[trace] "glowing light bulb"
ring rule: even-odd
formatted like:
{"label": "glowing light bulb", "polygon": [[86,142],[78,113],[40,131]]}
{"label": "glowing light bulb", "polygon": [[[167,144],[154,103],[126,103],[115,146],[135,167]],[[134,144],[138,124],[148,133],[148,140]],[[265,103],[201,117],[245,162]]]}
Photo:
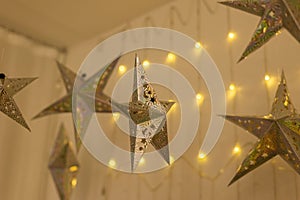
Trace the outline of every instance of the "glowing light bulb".
{"label": "glowing light bulb", "polygon": [[119,71],[121,74],[125,73],[127,69],[125,65],[120,65],[119,67]]}
{"label": "glowing light bulb", "polygon": [[177,56],[172,53],[168,53],[167,58],[167,62],[175,62],[176,58],[176,57]]}
{"label": "glowing light bulb", "polygon": [[175,160],[173,156],[170,156],[170,164],[173,164]]}
{"label": "glowing light bulb", "polygon": [[196,42],[195,44],[195,48],[197,48],[197,49],[201,48],[201,43],[200,42]]}
{"label": "glowing light bulb", "polygon": [[113,113],[113,117],[115,121],[118,121],[120,117],[120,113]]}
{"label": "glowing light bulb", "polygon": [[241,153],[241,147],[237,144],[236,144],[232,151],[233,156],[234,155],[237,155]]}
{"label": "glowing light bulb", "polygon": [[281,31],[277,31],[275,35],[277,36],[281,34]]}
{"label": "glowing light bulb", "polygon": [[230,84],[229,89],[231,91],[235,91],[236,89],[236,88],[235,84],[231,83],[233,84]]}
{"label": "glowing light bulb", "polygon": [[198,154],[198,158],[201,162],[202,161],[206,159],[206,154],[204,153],[200,153]]}
{"label": "glowing light bulb", "polygon": [[233,32],[229,32],[227,37],[229,41],[231,41],[235,39],[236,38],[236,34]]}
{"label": "glowing light bulb", "polygon": [[77,183],[77,179],[75,178],[73,178],[71,182],[71,184],[73,188],[76,187]]}
{"label": "glowing light bulb", "polygon": [[140,167],[141,166],[144,165],[146,160],[144,160],[146,159],[142,157],[140,161],[139,162]]}
{"label": "glowing light bulb", "polygon": [[78,166],[74,166],[76,165],[69,167],[69,171],[71,172],[75,172],[78,171]]}
{"label": "glowing light bulb", "polygon": [[264,81],[269,81],[271,78],[267,73],[264,78],[266,80]]}
{"label": "glowing light bulb", "polygon": [[116,161],[112,159],[108,162],[109,166],[109,167],[114,168],[116,167]]}
{"label": "glowing light bulb", "polygon": [[203,97],[202,94],[198,93],[196,96],[197,101],[198,100],[202,100]]}
{"label": "glowing light bulb", "polygon": [[150,62],[148,60],[144,60],[142,64],[144,68],[145,67],[149,67],[150,66]]}

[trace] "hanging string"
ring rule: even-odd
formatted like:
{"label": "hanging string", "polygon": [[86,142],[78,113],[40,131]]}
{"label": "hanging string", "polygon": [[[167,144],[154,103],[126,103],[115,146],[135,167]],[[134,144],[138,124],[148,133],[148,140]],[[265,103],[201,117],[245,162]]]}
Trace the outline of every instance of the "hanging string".
{"label": "hanging string", "polygon": [[216,13],[218,8],[218,4],[215,5],[215,8],[211,8],[209,4],[206,0],[202,0],[204,4],[204,5],[209,13],[211,14],[215,14]]}
{"label": "hanging string", "polygon": [[[270,64],[268,64],[267,53],[267,48],[265,45],[264,50],[264,69],[265,75],[269,75],[268,65]],[[266,94],[267,106],[269,110],[271,106],[271,104],[270,106],[271,100],[270,93],[267,83],[267,79],[265,82],[265,88]]]}

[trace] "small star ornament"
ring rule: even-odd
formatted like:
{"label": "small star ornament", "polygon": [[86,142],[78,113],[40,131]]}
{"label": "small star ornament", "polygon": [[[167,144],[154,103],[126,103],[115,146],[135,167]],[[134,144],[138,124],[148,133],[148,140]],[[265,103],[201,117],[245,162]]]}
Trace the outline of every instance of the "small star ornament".
{"label": "small star ornament", "polygon": [[131,170],[134,171],[138,165],[149,144],[151,144],[160,154],[165,161],[170,165],[169,154],[168,141],[167,124],[166,115],[174,103],[175,102],[169,101],[159,101],[156,93],[150,83],[145,72],[141,63],[140,62],[138,57],[136,56],[135,62],[134,73],[134,82],[132,98],[131,102],[127,106],[124,104],[119,104],[115,102],[112,102],[113,107],[121,113],[125,115],[129,119],[130,139],[131,163]]}
{"label": "small star ornament", "polygon": [[18,107],[13,98],[13,96],[25,87],[36,79],[37,78],[6,78],[5,74],[1,73],[0,74],[0,111],[2,112],[15,121],[21,125],[29,131],[30,131],[30,129],[22,115],[22,114]]}
{"label": "small star ornament", "polygon": [[261,19],[252,37],[250,42],[241,57],[239,62],[246,58],[249,54],[253,52],[262,46],[271,39],[274,35],[278,34],[281,29],[284,28],[289,31],[292,36],[300,43],[300,0],[240,0],[236,0],[234,1],[224,1],[220,2],[220,3],[261,17]]}
{"label": "small star ornament", "polygon": [[77,186],[77,176],[79,169],[79,164],[75,153],[73,149],[73,145],[70,141],[63,125],[61,125],[60,129],[53,148],[50,158],[48,167],[50,171],[52,176],[59,195],[61,200],[70,200],[73,189]]}
{"label": "small star ornament", "polygon": [[246,130],[258,138],[260,138],[251,150],[238,169],[236,174],[229,184],[230,185],[245,175],[271,159],[275,156],[279,155],[284,160],[300,175],[300,115],[296,113],[296,111],[291,101],[287,88],[284,72],[282,72],[281,81],[278,87],[271,111],[269,114],[261,117],[233,116],[227,115],[225,118],[235,124]]}

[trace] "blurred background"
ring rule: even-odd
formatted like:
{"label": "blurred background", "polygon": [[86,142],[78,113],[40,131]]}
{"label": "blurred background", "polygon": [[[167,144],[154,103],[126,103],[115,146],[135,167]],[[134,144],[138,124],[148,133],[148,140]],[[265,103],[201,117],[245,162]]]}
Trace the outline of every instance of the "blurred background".
{"label": "blurred background", "polygon": [[[76,73],[87,54],[97,45],[113,34],[134,28],[151,26],[169,28],[182,32],[199,42],[205,48],[217,65],[222,75],[227,94],[227,113],[239,115],[266,115],[270,110],[282,69],[284,69],[292,100],[296,108],[300,108],[299,65],[299,53],[300,47],[296,40],[285,30],[280,34],[239,64],[236,63],[249,41],[259,21],[258,17],[219,5],[216,0],[163,0],[141,1],[134,0],[118,1],[89,0],[85,1],[55,0],[1,0],[0,13],[0,50],[1,54],[0,69],[9,77],[38,77],[38,79],[23,90],[14,98],[33,131],[29,134],[26,130],[4,115],[0,115],[1,132],[0,137],[0,200],[53,200],[60,199],[48,168],[49,158],[60,124],[64,123],[70,138],[74,140],[72,117],[70,113],[50,116],[35,120],[30,120],[41,110],[66,94],[62,79],[56,65],[56,60],[63,62]],[[188,199],[193,200],[279,200],[283,199],[296,200],[300,199],[300,177],[281,158],[277,157],[268,162],[229,187],[227,185],[235,173],[239,165],[257,139],[245,131],[226,121],[221,137],[210,155],[203,155],[198,152],[209,124],[211,107],[209,94],[202,77],[194,71],[192,66],[179,57],[168,52],[160,52],[153,50],[142,50],[138,52],[147,72],[148,63],[153,62],[167,64],[185,75],[193,86],[200,109],[200,124],[196,138],[186,153],[168,167],[156,172],[144,174],[128,174],[119,172],[100,163],[83,147],[77,156],[81,167],[71,200],[114,200],[118,199],[143,200],[169,199],[174,200]],[[127,149],[130,140],[123,135],[114,121],[119,119],[111,114],[99,114],[99,121],[105,125],[107,136],[116,144]],[[122,57],[106,90],[106,94],[111,94],[115,83],[125,72],[133,67],[133,54],[127,54]],[[174,137],[180,121],[180,109],[178,104],[168,115],[168,122],[170,138]],[[155,85],[160,99],[168,100],[176,97],[166,88]],[[172,84],[172,77],[166,77]],[[147,165],[146,159],[141,165]]]}

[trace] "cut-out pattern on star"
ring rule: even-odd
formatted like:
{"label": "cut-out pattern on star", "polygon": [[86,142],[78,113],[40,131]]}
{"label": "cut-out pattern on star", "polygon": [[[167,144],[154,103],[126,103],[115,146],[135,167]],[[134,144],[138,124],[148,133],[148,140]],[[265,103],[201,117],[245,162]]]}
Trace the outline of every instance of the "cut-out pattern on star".
{"label": "cut-out pattern on star", "polygon": [[53,148],[50,158],[48,167],[50,171],[52,176],[59,195],[61,200],[70,200],[73,189],[77,186],[77,177],[79,170],[79,164],[74,151],[73,145],[69,139],[63,125],[61,125],[60,129]]}
{"label": "cut-out pattern on star", "polygon": [[13,96],[25,87],[32,82],[38,78],[6,78],[5,74],[1,73],[0,76],[0,111],[2,112],[15,121],[21,125],[29,131],[30,131],[30,129],[22,115],[22,114],[18,107],[13,98]]}
{"label": "cut-out pattern on star", "polygon": [[261,19],[253,35],[251,40],[246,49],[240,58],[239,62],[246,58],[249,54],[253,52],[262,46],[267,42],[283,28],[289,31],[292,36],[300,43],[300,1],[296,0],[236,0],[234,1],[224,1],[220,2],[220,3],[261,17]]}
{"label": "cut-out pattern on star", "polygon": [[153,88],[149,82],[146,74],[137,56],[136,57],[134,71],[134,82],[132,98],[131,102],[128,104],[119,104],[115,102],[112,102],[113,107],[121,113],[125,115],[129,119],[130,139],[131,163],[131,170],[134,171],[138,165],[149,144],[151,144],[160,154],[167,163],[170,164],[169,156],[168,139],[167,127],[166,114],[170,109],[175,102],[169,101],[159,101],[156,93]]}
{"label": "cut-out pattern on star", "polygon": [[259,139],[240,166],[236,174],[229,184],[231,184],[272,158],[277,155],[281,156],[299,175],[300,173],[300,117],[296,112],[289,95],[287,88],[284,72],[282,72],[281,81],[278,87],[271,111],[268,115],[261,117],[252,117],[230,116],[228,115],[224,117],[230,121],[251,133]]}

